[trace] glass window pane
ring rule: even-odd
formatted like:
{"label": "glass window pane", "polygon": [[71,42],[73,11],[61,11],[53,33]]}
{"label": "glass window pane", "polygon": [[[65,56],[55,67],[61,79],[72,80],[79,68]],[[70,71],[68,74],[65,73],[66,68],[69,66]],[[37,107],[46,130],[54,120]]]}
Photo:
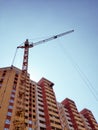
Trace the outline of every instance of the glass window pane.
{"label": "glass window pane", "polygon": [[10,120],[8,119],[6,119],[5,123],[8,124],[10,124]]}

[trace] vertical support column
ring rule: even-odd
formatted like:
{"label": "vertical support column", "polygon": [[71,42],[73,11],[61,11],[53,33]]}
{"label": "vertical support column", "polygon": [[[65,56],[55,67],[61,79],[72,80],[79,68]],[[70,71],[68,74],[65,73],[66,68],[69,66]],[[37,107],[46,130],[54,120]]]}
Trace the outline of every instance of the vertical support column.
{"label": "vertical support column", "polygon": [[44,107],[45,118],[46,124],[46,130],[52,130],[50,118],[49,113],[48,105],[47,100],[46,89],[45,85],[48,83],[50,87],[51,85],[51,88],[54,84],[48,80],[44,78],[42,78],[38,83],[39,86],[41,86],[42,90],[43,99]]}
{"label": "vertical support column", "polygon": [[48,106],[46,96],[45,89],[44,85],[40,87],[42,87],[43,100],[44,104],[44,110],[46,123],[46,130],[51,130],[50,119],[49,119]]}
{"label": "vertical support column", "polygon": [[24,50],[24,54],[23,61],[22,70],[25,72],[27,72],[28,68],[28,61],[29,49],[29,44],[28,40],[25,41]]}

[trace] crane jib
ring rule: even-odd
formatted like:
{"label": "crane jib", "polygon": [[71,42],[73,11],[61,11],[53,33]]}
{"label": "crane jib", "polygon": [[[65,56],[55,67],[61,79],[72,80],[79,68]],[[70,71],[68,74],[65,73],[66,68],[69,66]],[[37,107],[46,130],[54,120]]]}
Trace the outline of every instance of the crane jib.
{"label": "crane jib", "polygon": [[65,32],[51,37],[43,40],[41,40],[37,42],[29,44],[28,38],[24,43],[24,46],[19,46],[16,48],[24,48],[24,54],[23,61],[22,70],[27,73],[28,63],[28,56],[29,48],[31,48],[35,46],[49,41],[57,38],[65,35],[70,33],[74,32],[74,30],[70,30],[70,31]]}
{"label": "crane jib", "polygon": [[57,38],[63,36],[72,32],[74,32],[74,30],[71,30],[66,32],[56,35],[55,37]]}
{"label": "crane jib", "polygon": [[[37,42],[33,43],[33,46],[40,45],[38,44],[44,43],[57,38],[63,36],[72,32],[74,32],[74,30],[70,30],[70,31],[65,32],[51,37]],[[32,45],[32,44],[31,43],[31,45]]]}

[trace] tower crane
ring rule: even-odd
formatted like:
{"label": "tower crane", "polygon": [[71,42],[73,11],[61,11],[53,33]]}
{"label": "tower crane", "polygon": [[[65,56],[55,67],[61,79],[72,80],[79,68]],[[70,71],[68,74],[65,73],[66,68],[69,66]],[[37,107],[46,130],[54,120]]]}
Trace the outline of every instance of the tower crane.
{"label": "tower crane", "polygon": [[17,109],[16,107],[15,111],[16,115],[13,121],[14,129],[15,130],[19,129],[23,129],[25,130],[26,126],[25,125],[25,104],[24,104],[26,97],[25,99],[26,93],[26,88],[28,84],[26,83],[28,83],[27,78],[28,64],[28,60],[29,48],[31,48],[37,45],[47,42],[51,40],[53,40],[57,38],[73,32],[75,30],[71,30],[57,35],[55,35],[49,38],[42,40],[39,41],[34,43],[30,43],[27,38],[26,41],[25,41],[23,46],[19,46],[16,48],[20,48],[24,49],[24,54],[23,59],[22,70],[21,77],[22,75],[21,82],[23,91],[22,89],[22,91],[18,90],[18,94],[19,98],[23,99],[21,100],[21,104],[23,104],[22,109]]}
{"label": "tower crane", "polygon": [[55,35],[49,38],[42,40],[39,41],[34,43],[33,42],[30,44],[27,38],[25,42],[24,41],[24,46],[19,46],[16,48],[23,48],[24,50],[24,54],[22,67],[22,71],[25,73],[27,73],[28,67],[28,60],[29,48],[31,48],[37,45],[47,42],[51,40],[53,40],[60,37],[70,33],[74,32],[74,30],[71,30],[63,33],[61,33],[57,35]]}

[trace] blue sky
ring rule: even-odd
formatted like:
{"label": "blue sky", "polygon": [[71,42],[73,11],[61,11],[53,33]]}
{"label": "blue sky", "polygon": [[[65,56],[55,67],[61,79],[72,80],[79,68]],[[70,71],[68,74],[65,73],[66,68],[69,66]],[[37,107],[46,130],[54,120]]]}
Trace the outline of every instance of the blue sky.
{"label": "blue sky", "polygon": [[[32,78],[35,82],[39,81],[41,77],[45,77],[54,83],[54,89],[56,97],[59,102],[63,100],[63,99],[67,97],[75,101],[78,109],[80,111],[84,108],[90,109],[93,113],[98,122],[98,62],[97,58],[98,54],[98,9],[97,4],[98,6],[98,0],[0,0],[0,49],[1,47],[0,56],[0,60],[1,62],[0,67],[5,67],[11,65],[15,53],[16,47],[21,44],[28,38],[30,42],[35,42],[66,31],[74,29],[76,32],[71,33],[56,40],[53,40],[42,45],[40,45],[30,49],[29,58],[29,72]],[[18,49],[14,64],[14,65],[22,69],[23,49]]]}

